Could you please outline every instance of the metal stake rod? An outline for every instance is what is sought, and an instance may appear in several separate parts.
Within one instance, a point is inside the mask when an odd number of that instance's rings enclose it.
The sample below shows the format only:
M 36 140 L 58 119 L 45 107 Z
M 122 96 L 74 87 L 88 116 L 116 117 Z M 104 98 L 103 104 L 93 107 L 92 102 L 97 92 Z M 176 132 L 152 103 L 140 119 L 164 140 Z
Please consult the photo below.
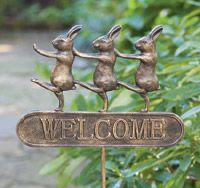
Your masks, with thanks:
M 104 147 L 102 147 L 101 152 L 101 169 L 102 183 L 102 188 L 106 188 L 106 171 L 105 167 L 106 157 L 106 148 Z

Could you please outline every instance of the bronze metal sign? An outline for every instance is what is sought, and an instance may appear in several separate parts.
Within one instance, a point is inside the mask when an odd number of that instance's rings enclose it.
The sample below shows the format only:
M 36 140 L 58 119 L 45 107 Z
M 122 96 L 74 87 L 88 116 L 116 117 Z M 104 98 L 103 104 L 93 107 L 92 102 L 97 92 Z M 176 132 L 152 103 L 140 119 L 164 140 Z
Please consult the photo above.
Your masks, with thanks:
M 148 95 L 149 92 L 155 91 L 160 88 L 158 79 L 156 73 L 157 56 L 156 47 L 156 40 L 161 33 L 163 29 L 162 25 L 155 26 L 148 34 L 135 42 L 135 48 L 141 52 L 137 54 L 125 54 L 117 50 L 114 46 L 114 42 L 120 33 L 121 25 L 115 25 L 104 35 L 99 37 L 92 42 L 93 46 L 99 53 L 89 53 L 81 52 L 74 47 L 73 42 L 76 36 L 81 32 L 82 25 L 75 25 L 65 35 L 61 35 L 55 38 L 52 42 L 55 52 L 50 52 L 39 49 L 35 43 L 33 46 L 34 50 L 41 55 L 51 58 L 55 58 L 57 62 L 51 74 L 50 83 L 44 82 L 34 78 L 30 80 L 45 89 L 49 90 L 55 94 L 58 100 L 59 104 L 54 112 L 36 112 L 25 115 L 20 121 L 17 126 L 17 133 L 22 142 L 27 145 L 37 147 L 91 146 L 101 146 L 101 160 L 102 188 L 106 188 L 106 172 L 105 167 L 106 153 L 105 146 L 168 146 L 176 144 L 182 138 L 184 130 L 184 126 L 182 121 L 175 113 L 155 112 L 149 112 L 150 101 Z M 89 112 L 71 112 L 63 113 L 64 103 L 64 98 L 63 91 L 75 90 L 77 85 L 96 93 L 103 101 L 103 108 L 98 111 L 101 113 Z M 144 99 L 145 107 L 141 112 L 125 113 L 115 113 L 107 112 L 109 104 L 107 92 L 115 90 L 119 87 L 123 87 L 139 94 Z M 72 72 L 73 64 L 76 56 L 83 58 L 99 61 L 93 75 L 93 83 L 89 83 L 74 79 Z M 130 84 L 117 79 L 114 68 L 117 58 L 122 58 L 140 61 L 140 65 L 136 71 L 135 78 L 135 85 Z
M 80 112 L 57 113 L 53 112 L 35 112 L 27 115 L 21 119 L 17 126 L 17 133 L 22 142 L 29 146 L 40 147 L 47 146 L 51 147 L 76 146 L 166 146 L 173 145 L 179 141 L 183 135 L 183 123 L 179 117 L 173 113 L 152 112 L 150 113 L 108 113 Z

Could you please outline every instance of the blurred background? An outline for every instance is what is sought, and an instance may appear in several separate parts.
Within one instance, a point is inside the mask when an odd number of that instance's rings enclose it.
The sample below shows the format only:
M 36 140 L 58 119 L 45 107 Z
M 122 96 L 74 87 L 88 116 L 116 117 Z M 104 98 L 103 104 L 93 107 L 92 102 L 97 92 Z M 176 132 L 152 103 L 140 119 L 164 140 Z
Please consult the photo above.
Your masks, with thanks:
M 48 81 L 52 68 L 55 64 L 55 60 L 39 56 L 32 49 L 32 44 L 36 43 L 40 49 L 53 50 L 51 42 L 57 36 L 66 32 L 72 26 L 76 24 L 82 24 L 83 28 L 80 35 L 75 39 L 75 46 L 82 51 L 95 52 L 91 44 L 96 37 L 103 35 L 115 24 L 120 24 L 123 28 L 116 42 L 116 48 L 125 53 L 135 53 L 134 42 L 140 37 L 146 34 L 156 25 L 160 24 L 164 26 L 164 30 L 157 41 L 157 48 L 159 59 L 156 69 L 160 82 L 161 90 L 149 94 L 151 101 L 151 111 L 167 111 L 174 112 L 181 116 L 185 124 L 185 137 L 177 146 L 161 148 L 108 148 L 106 165 L 107 173 L 107 187 L 118 188 L 200 188 L 200 125 L 200 44 L 200 2 L 196 0 L 123 0 L 110 1 L 106 0 L 93 1 L 89 0 L 44 0 L 0 0 L 0 89 L 0 188 L 63 188 L 82 187 L 100 188 L 100 150 L 93 148 L 77 148 L 45 149 L 29 148 L 21 144 L 16 136 L 15 129 L 17 122 L 24 114 L 34 110 L 50 110 L 55 108 L 57 101 L 53 94 L 31 83 L 30 78 L 34 77 Z M 65 111 L 74 110 L 97 111 L 103 103 L 96 95 L 81 88 L 77 90 L 65 92 Z M 110 106 L 108 111 L 138 111 L 144 106 L 143 101 L 137 94 L 121 89 L 114 92 L 109 93 Z M 134 75 L 139 62 L 118 59 L 115 68 L 118 79 L 134 84 Z M 73 68 L 74 77 L 81 80 L 91 82 L 93 72 L 97 62 L 93 61 L 88 62 L 82 59 L 76 58 Z

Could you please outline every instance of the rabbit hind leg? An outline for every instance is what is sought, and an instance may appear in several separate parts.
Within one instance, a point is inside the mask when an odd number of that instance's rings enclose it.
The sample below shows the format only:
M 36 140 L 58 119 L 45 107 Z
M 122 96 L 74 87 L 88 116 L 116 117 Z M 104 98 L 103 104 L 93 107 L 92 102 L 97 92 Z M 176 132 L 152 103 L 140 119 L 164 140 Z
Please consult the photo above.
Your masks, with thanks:
M 140 94 L 140 96 L 144 99 L 145 103 L 145 109 L 142 109 L 141 112 L 148 112 L 149 110 L 150 101 L 148 96 L 146 90 L 141 88 L 137 86 L 133 86 L 129 84 L 125 83 L 121 81 L 118 81 L 118 85 L 122 86 L 129 90 L 133 91 L 139 94 Z
M 44 88 L 50 91 L 54 92 L 58 92 L 58 93 L 62 91 L 58 88 L 49 83 L 41 81 L 37 79 L 31 79 L 31 81 Z
M 59 92 L 58 94 L 58 92 L 54 92 L 56 96 L 57 97 L 59 102 L 59 106 L 54 110 L 58 112 L 61 111 L 62 113 L 64 106 L 64 97 L 63 92 Z
M 141 97 L 144 98 L 145 104 L 145 109 L 142 109 L 141 112 L 149 112 L 150 101 L 148 96 L 147 93 L 143 93 L 145 94 L 140 94 Z
M 50 91 L 54 92 L 54 93 L 56 96 L 59 102 L 59 106 L 54 110 L 56 111 L 63 111 L 64 105 L 64 98 L 63 93 L 60 88 L 55 87 L 49 83 L 40 81 L 37 79 L 31 79 L 31 81 L 44 88 Z
M 103 109 L 100 109 L 99 112 L 107 112 L 108 110 L 108 98 L 106 92 L 102 92 L 97 94 L 103 99 L 104 103 Z

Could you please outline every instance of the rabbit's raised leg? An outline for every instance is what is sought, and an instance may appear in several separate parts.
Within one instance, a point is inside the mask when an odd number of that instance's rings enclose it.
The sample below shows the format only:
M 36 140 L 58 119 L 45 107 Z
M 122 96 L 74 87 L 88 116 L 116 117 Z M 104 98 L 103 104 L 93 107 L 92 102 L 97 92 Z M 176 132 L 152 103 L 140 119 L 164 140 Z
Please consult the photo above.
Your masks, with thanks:
M 131 85 L 121 81 L 117 81 L 118 85 L 121 86 L 122 86 L 129 90 L 136 92 L 140 94 L 146 93 L 147 92 L 143 89 L 135 85 L 136 86 Z
M 145 94 L 140 94 L 141 97 L 144 98 L 145 104 L 145 109 L 142 109 L 141 112 L 149 112 L 149 109 L 150 101 L 148 96 L 147 93 L 143 93 Z
M 64 97 L 63 92 L 58 92 L 60 93 L 55 92 L 56 97 L 58 98 L 59 104 L 58 108 L 55 109 L 55 111 L 63 111 L 64 105 Z
M 55 87 L 49 83 L 40 81 L 37 79 L 31 79 L 31 81 L 48 90 L 54 92 L 54 93 L 58 99 L 59 103 L 58 109 L 57 107 L 55 110 L 56 111 L 63 111 L 64 103 L 64 98 L 63 93 L 59 88 Z
M 74 80 L 74 83 L 79 85 L 89 90 L 97 93 L 102 92 L 103 92 L 103 89 L 99 88 L 94 85 L 87 83 L 76 80 Z
M 58 88 L 49 83 L 41 81 L 37 79 L 31 79 L 31 81 L 44 88 L 53 92 L 58 92 L 58 93 L 62 91 Z
M 121 81 L 118 81 L 118 85 L 122 86 L 129 90 L 133 91 L 140 94 L 141 97 L 144 98 L 145 104 L 145 109 L 142 109 L 141 112 L 148 112 L 149 110 L 150 101 L 148 96 L 146 90 L 141 88 L 137 86 L 133 86 L 129 84 L 125 83 Z
M 106 92 L 102 92 L 97 94 L 103 99 L 104 103 L 103 109 L 100 109 L 99 112 L 107 112 L 108 110 L 108 98 Z

